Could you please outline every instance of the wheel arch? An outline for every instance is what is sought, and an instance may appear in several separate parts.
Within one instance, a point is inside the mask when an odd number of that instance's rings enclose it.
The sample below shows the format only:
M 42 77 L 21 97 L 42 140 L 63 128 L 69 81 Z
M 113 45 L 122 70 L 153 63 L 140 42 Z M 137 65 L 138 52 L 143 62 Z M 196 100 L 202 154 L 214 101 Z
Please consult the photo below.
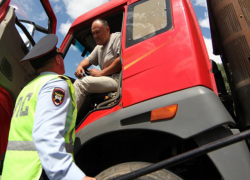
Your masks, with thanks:
M 161 159 L 160 151 L 169 154 L 166 146 L 162 146 L 163 143 L 167 144 L 165 139 L 174 139 L 174 142 L 169 140 L 171 145 L 175 144 L 179 142 L 180 146 L 190 143 L 192 144 L 191 148 L 187 145 L 185 151 L 195 148 L 193 137 L 226 124 L 234 124 L 234 122 L 214 92 L 207 88 L 200 86 L 199 86 L 165 95 L 125 108 L 119 110 L 113 113 L 103 117 L 97 120 L 77 131 L 75 146 L 76 162 L 85 172 L 89 172 L 96 176 L 95 172 L 91 172 L 91 167 L 95 167 L 100 170 L 105 166 L 109 167 L 113 164 L 127 162 L 126 160 L 152 162 L 152 163 L 157 162 Z M 178 111 L 174 119 L 155 122 L 150 122 L 150 114 L 151 110 L 160 108 L 172 104 L 178 104 Z M 140 155 L 138 152 L 136 158 L 132 158 L 134 154 L 125 151 L 120 147 L 127 148 L 134 153 L 138 149 L 145 154 L 149 153 L 158 154 L 149 159 L 144 156 L 139 159 Z M 114 159 L 114 161 L 101 167 L 101 163 L 109 161 L 116 153 L 120 153 L 127 157 L 127 159 L 119 156 Z M 156 152 L 157 148 L 143 147 L 145 143 L 150 145 L 153 147 L 158 147 L 158 151 Z M 135 137 L 131 140 L 135 143 L 130 143 L 128 140 L 128 135 L 129 136 Z M 136 136 L 135 133 L 142 133 L 144 136 Z M 98 157 L 96 161 L 90 158 L 92 157 Z M 171 156 L 165 155 L 162 160 Z M 106 140 L 109 144 L 109 146 L 105 145 Z M 116 152 L 113 148 L 119 148 Z M 124 137 L 126 138 L 116 139 L 119 137 Z M 155 142 L 159 146 L 154 146 Z M 110 156 L 110 157 L 105 154 L 107 152 Z M 111 141 L 117 141 L 112 144 Z M 115 160 L 119 158 L 119 162 Z M 139 144 L 143 141 L 144 144 Z M 145 137 L 141 139 L 138 137 Z M 81 167 L 83 163 L 84 168 Z M 184 150 L 179 153 L 185 152 Z M 159 137 L 158 139 L 154 137 Z
M 138 161 L 143 162 L 147 162 L 154 163 L 167 158 L 171 156 L 172 152 L 172 149 L 182 144 L 186 141 L 191 142 L 189 141 L 195 142 L 192 140 L 184 140 L 172 134 L 160 131 L 155 130 L 143 129 L 127 129 L 125 130 L 120 130 L 102 134 L 86 142 L 78 152 L 76 153 L 75 158 L 76 163 L 84 172 L 88 174 L 95 175 L 104 170 L 110 167 L 121 163 Z M 76 139 L 76 144 L 78 143 Z
M 81 129 L 78 129 L 76 135 L 75 153 L 77 153 L 82 147 L 88 141 L 104 134 L 117 131 L 139 129 L 158 131 L 161 131 L 179 137 L 183 139 L 187 139 L 224 124 L 235 124 L 232 118 L 226 110 L 221 102 L 214 92 L 207 88 L 200 86 L 191 88 L 165 95 L 139 103 L 129 107 L 121 109 L 103 117 L 87 125 Z M 178 110 L 174 118 L 153 122 L 150 121 L 150 115 L 152 110 L 168 106 L 174 104 L 178 104 Z

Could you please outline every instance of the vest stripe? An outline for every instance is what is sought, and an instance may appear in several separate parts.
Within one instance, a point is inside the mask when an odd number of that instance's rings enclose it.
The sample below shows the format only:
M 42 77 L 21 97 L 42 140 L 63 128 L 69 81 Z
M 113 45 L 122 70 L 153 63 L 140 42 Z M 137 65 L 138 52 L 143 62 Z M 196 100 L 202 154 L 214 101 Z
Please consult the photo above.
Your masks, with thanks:
M 8 143 L 7 150 L 25 151 L 36 151 L 36 148 L 33 142 L 34 141 L 9 141 Z
M 9 141 L 8 143 L 7 150 L 18 151 L 36 151 L 36 148 L 33 141 Z M 74 154 L 73 153 L 74 147 L 73 145 L 69 143 L 65 143 L 66 152 Z

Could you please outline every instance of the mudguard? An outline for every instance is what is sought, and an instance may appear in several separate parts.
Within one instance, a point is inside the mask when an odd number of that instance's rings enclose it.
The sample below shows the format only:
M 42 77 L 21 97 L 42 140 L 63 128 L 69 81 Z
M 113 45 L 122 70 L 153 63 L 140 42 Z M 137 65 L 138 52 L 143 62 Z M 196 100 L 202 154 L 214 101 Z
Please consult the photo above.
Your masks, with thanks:
M 188 139 L 193 138 L 199 146 L 203 145 L 230 135 L 232 134 L 231 130 L 227 128 L 229 124 L 234 126 L 234 121 L 226 110 L 216 94 L 211 90 L 202 86 L 198 86 L 159 97 L 122 109 L 104 117 L 103 117 L 79 130 L 76 135 L 75 154 L 88 143 L 87 142 L 106 134 L 106 133 L 125 130 L 138 129 L 160 131 L 176 136 L 182 139 Z M 241 179 L 250 179 L 250 161 L 249 152 L 245 142 L 243 141 L 210 153 L 208 155 L 224 179 L 230 180 Z M 172 104 L 178 104 L 178 110 L 176 115 L 173 119 L 156 122 L 150 122 L 150 111 L 159 108 Z
M 250 158 L 249 151 L 245 142 L 246 141 L 242 141 L 225 147 L 207 154 L 210 158 L 223 178 L 226 180 L 249 180 L 250 178 Z M 196 142 L 199 146 L 205 145 L 206 144 L 231 135 L 234 134 L 239 133 L 239 130 L 236 129 L 232 130 L 223 127 L 219 127 L 219 128 L 206 132 L 194 138 Z
M 88 141 L 110 132 L 124 130 L 139 129 L 160 131 L 174 135 L 183 139 L 187 139 L 224 124 L 235 124 L 232 118 L 226 110 L 216 94 L 211 90 L 202 86 L 195 87 L 183 90 L 173 93 L 165 95 L 127 107 L 99 119 L 79 130 L 76 135 L 75 153 L 77 153 L 82 146 Z M 164 120 L 156 122 L 150 122 L 150 111 L 173 104 L 178 104 L 178 110 L 176 116 L 170 120 Z

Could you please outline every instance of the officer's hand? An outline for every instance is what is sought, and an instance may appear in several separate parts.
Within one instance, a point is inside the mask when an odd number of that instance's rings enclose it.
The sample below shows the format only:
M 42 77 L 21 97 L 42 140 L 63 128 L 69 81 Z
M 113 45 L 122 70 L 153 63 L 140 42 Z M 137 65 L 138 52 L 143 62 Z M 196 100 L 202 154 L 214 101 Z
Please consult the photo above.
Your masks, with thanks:
M 85 176 L 82 180 L 96 180 L 96 178 L 92 178 L 92 177 Z
M 80 66 L 78 66 L 75 72 L 75 76 L 79 78 L 83 77 L 84 75 L 85 77 L 85 70 Z

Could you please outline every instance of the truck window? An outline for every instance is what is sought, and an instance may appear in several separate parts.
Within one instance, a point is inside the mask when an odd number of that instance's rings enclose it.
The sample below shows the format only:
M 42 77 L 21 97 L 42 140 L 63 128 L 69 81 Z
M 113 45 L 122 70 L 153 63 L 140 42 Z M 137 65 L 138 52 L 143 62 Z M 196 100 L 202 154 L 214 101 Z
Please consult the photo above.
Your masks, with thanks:
M 21 25 L 23 25 L 28 31 L 28 32 L 32 37 L 35 42 L 37 42 L 49 32 L 47 32 L 49 28 L 48 25 L 49 21 L 50 21 L 48 16 L 46 13 L 46 11 L 40 1 L 27 1 L 27 3 L 22 3 L 22 1 L 18 0 L 11 0 L 9 5 L 15 9 L 15 14 L 17 18 Z M 16 23 L 15 25 L 20 35 L 28 49 L 32 49 L 31 42 L 28 40 L 27 36 L 20 27 Z
M 129 47 L 135 44 L 145 40 L 159 34 L 164 32 L 172 28 L 172 24 L 171 9 L 170 0 L 144 0 L 131 4 L 128 8 L 127 18 L 126 33 L 126 47 Z
M 81 61 L 87 57 L 90 53 L 77 39 L 73 39 L 73 40 L 67 53 L 64 59 L 65 65 L 65 71 L 67 76 L 75 79 L 76 78 L 74 74 L 76 69 Z M 94 68 L 99 69 L 99 67 L 97 66 L 92 65 L 92 66 L 88 68 L 90 69 Z
M 91 24 L 80 29 L 75 33 L 74 39 L 70 42 L 69 49 L 65 57 L 65 67 L 66 75 L 70 77 L 75 78 L 74 74 L 76 69 L 80 62 L 88 56 L 96 46 L 96 43 L 92 35 L 91 28 Z M 116 12 L 111 15 L 111 16 L 103 18 L 103 19 L 107 20 L 108 23 L 110 28 L 110 32 L 113 33 L 117 32 L 121 32 L 122 25 L 123 19 L 123 12 Z M 97 69 L 101 69 L 99 68 L 101 67 L 92 65 L 92 66 L 87 69 L 91 69 L 94 68 Z M 67 63 L 70 62 L 69 64 Z

